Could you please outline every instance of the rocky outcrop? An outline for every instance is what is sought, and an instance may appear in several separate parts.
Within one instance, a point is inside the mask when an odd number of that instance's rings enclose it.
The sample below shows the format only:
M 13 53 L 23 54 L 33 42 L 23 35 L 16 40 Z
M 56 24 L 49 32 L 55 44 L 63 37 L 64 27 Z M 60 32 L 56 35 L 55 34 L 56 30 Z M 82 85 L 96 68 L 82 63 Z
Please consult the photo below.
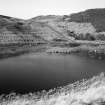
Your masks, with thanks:
M 82 23 L 70 22 L 71 23 L 67 23 L 67 30 L 72 31 L 70 32 L 75 32 L 75 34 L 85 34 L 90 33 L 91 34 L 96 32 L 96 30 L 94 26 L 90 23 Z

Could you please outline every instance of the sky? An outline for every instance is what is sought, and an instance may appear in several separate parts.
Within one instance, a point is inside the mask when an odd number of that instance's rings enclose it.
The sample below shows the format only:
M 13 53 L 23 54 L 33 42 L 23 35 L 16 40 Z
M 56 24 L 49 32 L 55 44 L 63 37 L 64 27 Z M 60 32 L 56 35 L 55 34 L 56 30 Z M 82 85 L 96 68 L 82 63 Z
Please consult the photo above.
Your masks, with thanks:
M 78 12 L 83 11 L 87 9 L 96 8 L 105 8 L 105 0 L 0 0 L 0 15 L 4 15 L 14 17 L 23 19 L 27 19 L 32 18 L 39 15 L 69 15 L 69 14 Z

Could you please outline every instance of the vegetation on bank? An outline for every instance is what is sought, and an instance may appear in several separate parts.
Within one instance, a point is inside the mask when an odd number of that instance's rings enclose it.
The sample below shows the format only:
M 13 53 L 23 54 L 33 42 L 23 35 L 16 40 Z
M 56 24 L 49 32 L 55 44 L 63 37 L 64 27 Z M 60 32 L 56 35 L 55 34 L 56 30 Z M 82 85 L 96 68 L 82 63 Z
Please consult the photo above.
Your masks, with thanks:
M 104 73 L 101 73 L 101 74 L 90 79 L 84 79 L 80 81 L 78 81 L 72 84 L 70 84 L 66 86 L 57 88 L 58 89 L 52 89 L 47 92 L 43 90 L 42 92 L 32 93 L 27 94 L 23 95 L 12 93 L 8 95 L 1 95 L 0 98 L 0 105 L 104 105 L 105 103 L 105 78 Z
M 45 51 L 49 54 L 78 54 L 84 56 L 82 55 L 88 56 L 94 58 L 101 59 L 105 59 L 105 42 L 103 41 L 86 41 L 80 40 L 76 40 L 72 42 L 62 43 L 61 43 L 58 45 L 54 43 L 54 44 L 51 45 L 53 46 L 48 49 Z
M 5 45 L 5 44 L 1 46 L 0 44 L 0 59 L 1 59 L 14 56 L 18 56 L 20 55 L 35 52 L 33 53 L 39 52 L 37 53 L 44 52 L 49 53 L 53 54 L 51 53 L 64 54 L 76 54 L 87 55 L 85 56 L 90 55 L 88 56 L 100 59 L 105 59 L 105 42 L 103 41 L 89 41 L 77 40 L 73 40 L 75 41 L 67 42 L 61 42 L 63 41 L 59 42 L 60 41 L 54 42 L 56 41 L 44 44 L 42 44 L 32 45 L 31 43 L 26 45 Z
M 14 45 L 10 46 L 12 45 L 4 45 L 0 46 L 0 59 L 2 59 L 10 57 L 15 57 L 21 55 L 30 53 L 35 52 L 33 53 L 40 52 L 38 53 L 43 52 L 46 50 L 47 46 L 44 44 L 38 44 L 37 46 L 35 45 L 33 46 L 28 44 L 28 45 L 19 46 L 18 44 L 18 46 Z

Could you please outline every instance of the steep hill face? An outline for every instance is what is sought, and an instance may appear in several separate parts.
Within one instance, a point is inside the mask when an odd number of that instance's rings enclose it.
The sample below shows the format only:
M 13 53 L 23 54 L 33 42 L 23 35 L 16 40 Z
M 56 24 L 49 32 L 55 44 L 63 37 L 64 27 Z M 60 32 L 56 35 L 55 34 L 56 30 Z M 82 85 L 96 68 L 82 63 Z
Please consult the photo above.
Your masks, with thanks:
M 45 38 L 46 39 L 51 41 L 55 39 L 68 40 L 69 40 L 68 33 L 67 35 L 67 30 L 65 29 L 63 28 L 65 27 L 61 28 L 63 27 L 59 25 L 63 22 L 64 24 L 66 23 L 64 22 L 63 21 L 63 16 L 47 15 L 49 16 L 40 16 L 33 18 L 29 20 L 27 20 L 27 24 L 31 27 L 32 31 L 33 32 L 37 32 L 35 33 Z
M 10 39 L 14 39 L 14 37 L 12 36 L 18 37 L 22 40 L 24 39 L 26 34 L 28 33 L 29 36 L 35 39 L 36 39 L 37 36 L 44 40 L 51 41 L 57 40 L 59 39 L 62 41 L 68 41 L 76 39 L 83 40 L 105 40 L 105 9 L 90 9 L 85 11 L 73 14 L 66 16 L 68 15 L 60 16 L 51 15 L 45 16 L 40 16 L 27 20 L 18 19 L 6 16 L 4 16 L 0 15 L 0 33 L 9 33 Z M 10 34 L 14 34 L 12 35 L 10 37 Z
M 105 9 L 88 9 L 90 10 L 86 10 L 86 11 L 74 14 L 72 14 L 68 17 L 66 18 L 70 19 L 68 21 L 70 22 L 75 21 L 73 22 L 84 23 L 91 23 L 95 28 L 97 32 L 100 32 L 105 31 Z
M 105 40 L 105 9 L 91 9 L 81 12 L 72 14 L 68 16 L 65 15 L 63 18 L 65 22 L 66 20 L 67 25 L 67 29 L 71 36 L 71 31 L 73 34 L 77 34 L 75 36 L 76 39 L 84 39 L 89 40 L 87 39 L 101 40 Z
M 13 18 L 12 17 L 4 16 L 0 15 L 0 45 L 1 43 L 4 44 L 8 44 L 12 43 L 17 44 L 15 43 L 20 43 L 22 44 L 31 42 L 36 41 L 37 43 L 38 39 L 40 41 L 42 41 L 42 38 L 38 36 L 34 33 L 32 33 L 32 29 L 31 28 L 27 23 L 25 20 Z
M 4 16 L 0 15 L 0 33 L 6 33 L 4 32 L 8 31 L 12 33 L 17 33 L 18 34 L 19 33 L 26 32 L 30 30 L 29 26 L 26 25 L 24 20 L 20 19 L 12 18 L 13 17 Z
M 48 26 L 53 28 L 54 30 L 52 31 L 57 30 L 55 31 L 59 33 L 60 39 L 62 36 L 62 38 L 70 40 L 74 39 L 87 40 L 105 40 L 105 9 L 91 9 L 81 12 L 69 15 L 68 17 L 67 15 L 61 16 L 50 15 L 46 16 L 40 16 L 33 18 L 27 21 L 32 23 L 32 25 L 36 23 L 37 22 L 43 23 Z M 51 37 L 53 37 L 49 35 L 51 34 L 46 35 L 49 37 Z M 44 33 L 44 30 L 43 31 Z
M 35 34 L 37 35 L 44 38 L 46 40 L 52 41 L 54 39 L 59 39 L 57 38 L 65 39 L 65 35 L 61 35 L 63 34 L 59 31 L 54 27 L 53 27 L 47 23 L 45 22 L 30 22 L 28 23 L 31 28 L 31 32 L 37 33 Z

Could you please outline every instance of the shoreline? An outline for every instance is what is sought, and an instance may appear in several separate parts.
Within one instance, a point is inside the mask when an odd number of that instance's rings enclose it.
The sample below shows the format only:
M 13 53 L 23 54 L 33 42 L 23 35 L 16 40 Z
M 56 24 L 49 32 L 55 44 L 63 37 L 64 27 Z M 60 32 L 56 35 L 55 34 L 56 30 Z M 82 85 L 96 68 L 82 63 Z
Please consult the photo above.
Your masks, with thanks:
M 95 105 L 104 105 L 105 103 L 105 93 L 104 95 L 105 87 L 105 78 L 104 73 L 100 73 L 102 74 L 93 77 L 87 80 L 88 79 L 84 79 L 80 81 L 78 81 L 63 87 L 59 87 L 58 89 L 51 89 L 48 91 L 46 92 L 44 89 L 42 92 L 32 93 L 22 95 L 14 93 L 12 93 L 8 95 L 1 95 L 0 98 L 0 103 L 3 105 L 90 105 L 91 103 Z M 101 104 L 102 103 L 104 104 Z
M 77 40 L 74 42 L 58 43 L 57 44 L 53 42 L 54 43 L 44 44 L 43 44 L 35 46 L 28 46 L 30 45 L 20 47 L 16 47 L 14 46 L 10 47 L 6 46 L 6 48 L 4 45 L 4 49 L 2 46 L 0 49 L 1 50 L 0 55 L 0 59 L 2 59 L 12 57 L 18 56 L 24 54 L 33 53 L 31 52 L 35 53 L 38 52 L 36 53 L 40 52 L 38 53 L 42 52 L 50 54 L 82 54 L 87 56 L 87 55 L 94 58 L 96 56 L 98 56 L 99 59 L 105 59 L 105 41 L 83 41 Z
M 58 87 L 53 89 L 48 90 L 50 91 L 43 90 L 40 92 L 26 94 L 22 95 L 22 94 L 13 93 L 7 94 L 8 95 L 2 94 L 0 97 L 0 104 L 3 105 L 104 105 L 105 103 L 105 78 L 104 73 L 101 73 L 101 74 L 90 79 L 84 79 L 80 81 L 75 82 L 62 87 Z M 59 54 L 59 53 L 64 55 L 71 54 L 80 54 L 86 56 L 88 55 L 93 57 L 94 58 L 93 56 L 98 56 L 98 59 L 104 59 L 105 55 L 105 45 L 89 44 L 77 44 L 77 43 L 69 46 L 70 43 L 67 44 L 67 46 L 61 45 L 53 46 L 39 46 L 35 47 L 35 46 L 28 48 L 26 47 L 26 52 L 24 54 L 32 53 L 36 53 L 43 52 L 53 54 L 53 50 L 54 52 L 54 54 Z M 15 49 L 17 50 L 14 54 L 19 54 L 19 52 L 16 52 L 20 50 L 20 55 L 23 55 L 22 51 L 25 51 L 24 49 L 19 49 L 21 50 Z M 13 56 L 15 57 L 17 55 Z M 52 51 L 51 53 L 49 52 Z M 99 104 L 102 103 L 104 104 Z M 99 53 L 99 57 L 98 55 Z M 73 47 L 70 47 L 71 46 Z

